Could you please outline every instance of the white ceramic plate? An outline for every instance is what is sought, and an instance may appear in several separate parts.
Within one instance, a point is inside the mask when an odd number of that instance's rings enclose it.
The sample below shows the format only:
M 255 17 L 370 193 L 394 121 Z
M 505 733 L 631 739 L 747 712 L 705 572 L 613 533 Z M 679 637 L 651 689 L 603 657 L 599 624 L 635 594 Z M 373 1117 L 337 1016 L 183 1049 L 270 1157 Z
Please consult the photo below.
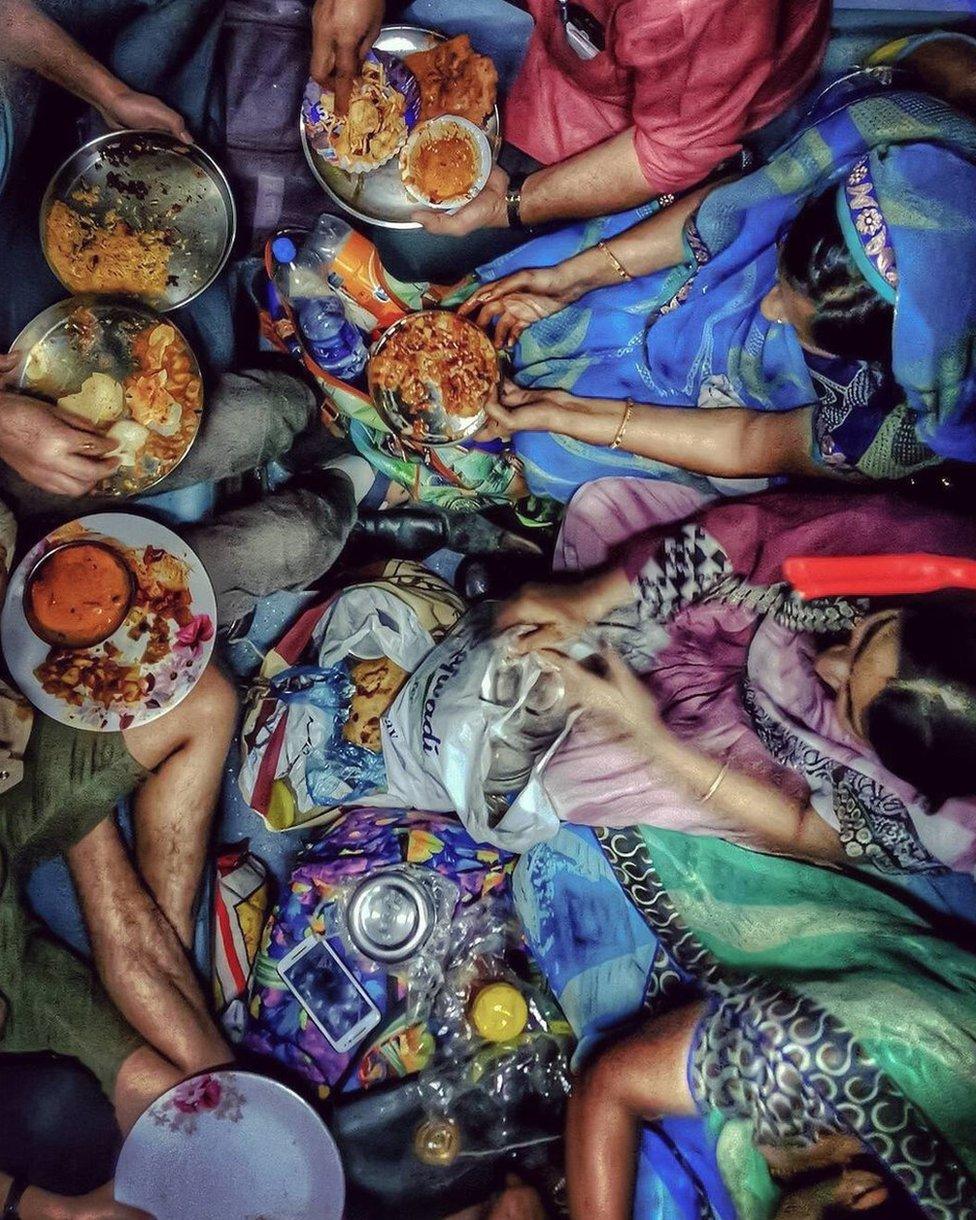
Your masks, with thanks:
M 208 575 L 196 555 L 175 533 L 154 521 L 128 513 L 102 513 L 85 516 L 48 534 L 24 557 L 11 578 L 0 622 L 0 639 L 9 670 L 20 690 L 38 710 L 66 725 L 96 731 L 116 731 L 154 720 L 178 704 L 193 688 L 208 663 L 213 650 L 216 621 L 215 596 Z M 141 670 L 153 673 L 154 688 L 142 702 L 106 706 L 91 699 L 76 707 L 44 689 L 34 671 L 49 655 L 52 647 L 35 635 L 24 616 L 23 601 L 25 582 L 41 555 L 58 543 L 88 536 L 101 538 L 141 552 L 148 545 L 182 560 L 187 569 L 193 627 L 178 633 L 175 622 L 169 621 L 173 645 L 165 659 Z M 127 637 L 128 621 L 109 640 L 125 652 L 134 646 Z M 98 654 L 103 646 L 78 652 Z
M 225 1070 L 189 1079 L 163 1095 L 140 1117 L 126 1139 L 116 1168 L 115 1191 L 117 1201 L 146 1210 L 161 1220 L 340 1220 L 344 1207 L 344 1179 L 340 1158 L 332 1137 L 315 1111 L 293 1091 L 273 1080 L 245 1072 Z

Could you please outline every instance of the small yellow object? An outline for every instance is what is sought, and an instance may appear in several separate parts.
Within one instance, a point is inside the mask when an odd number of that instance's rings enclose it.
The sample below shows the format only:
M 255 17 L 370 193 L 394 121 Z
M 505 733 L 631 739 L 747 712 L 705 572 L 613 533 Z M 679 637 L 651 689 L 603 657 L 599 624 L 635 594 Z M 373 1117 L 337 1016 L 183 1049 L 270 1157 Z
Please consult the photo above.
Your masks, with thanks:
M 485 1039 L 492 1042 L 506 1042 L 516 1037 L 524 1030 L 528 1020 L 528 1009 L 524 998 L 515 987 L 506 982 L 491 983 L 476 994 L 471 1010 L 471 1019 L 478 1033 Z
M 428 1119 L 418 1127 L 415 1133 L 413 1146 L 415 1154 L 422 1163 L 434 1166 L 449 1166 L 458 1157 L 461 1146 L 460 1130 L 455 1122 L 444 1118 Z
M 266 819 L 269 825 L 275 830 L 282 830 L 294 825 L 297 819 L 297 806 L 295 798 L 287 782 L 282 779 L 277 779 L 272 783 Z

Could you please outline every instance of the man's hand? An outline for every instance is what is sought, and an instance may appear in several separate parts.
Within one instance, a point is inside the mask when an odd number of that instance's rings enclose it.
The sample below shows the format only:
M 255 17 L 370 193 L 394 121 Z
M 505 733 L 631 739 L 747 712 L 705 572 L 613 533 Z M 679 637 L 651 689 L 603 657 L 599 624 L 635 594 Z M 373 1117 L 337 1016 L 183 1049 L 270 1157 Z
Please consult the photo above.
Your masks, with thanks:
M 85 495 L 100 481 L 113 473 L 117 466 L 117 459 L 107 457 L 116 444 L 80 419 L 22 395 L 0 392 L 0 458 L 28 482 L 47 492 L 74 497 Z
M 615 650 L 606 647 L 593 661 L 582 664 L 556 651 L 542 650 L 539 655 L 562 675 L 565 686 L 567 706 L 581 711 L 584 719 L 598 729 L 646 743 L 666 732 L 656 701 L 641 679 Z
M 492 170 L 482 191 L 470 202 L 452 214 L 427 210 L 418 210 L 412 214 L 412 219 L 418 222 L 429 232 L 433 234 L 460 237 L 482 228 L 508 228 L 506 199 L 509 177 L 497 164 Z
M 115 129 L 134 129 L 158 131 L 171 135 L 185 144 L 192 144 L 193 140 L 183 118 L 175 111 L 153 96 L 137 92 L 117 82 L 119 89 L 109 91 L 105 97 L 98 98 L 94 104 L 109 127 Z
M 312 14 L 312 50 L 310 76 L 325 89 L 334 91 L 336 112 L 341 115 L 347 112 L 352 88 L 364 57 L 379 34 L 384 12 L 384 0 L 316 0 Z

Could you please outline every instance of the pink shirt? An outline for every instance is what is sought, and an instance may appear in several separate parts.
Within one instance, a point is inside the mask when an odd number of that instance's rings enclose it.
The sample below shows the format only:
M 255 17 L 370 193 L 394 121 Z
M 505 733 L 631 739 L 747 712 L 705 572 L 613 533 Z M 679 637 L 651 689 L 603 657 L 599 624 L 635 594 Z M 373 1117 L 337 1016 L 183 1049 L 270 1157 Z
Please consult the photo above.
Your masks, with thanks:
M 505 111 L 505 135 L 508 141 L 544 164 L 554 164 L 633 127 L 637 155 L 649 185 L 657 192 L 684 190 L 703 180 L 720 162 L 738 151 L 745 136 L 781 113 L 810 84 L 819 67 L 829 34 L 830 0 L 585 0 L 585 6 L 603 26 L 606 50 L 589 62 L 578 57 L 567 42 L 556 0 L 526 0 L 536 24 L 522 69 L 509 95 Z

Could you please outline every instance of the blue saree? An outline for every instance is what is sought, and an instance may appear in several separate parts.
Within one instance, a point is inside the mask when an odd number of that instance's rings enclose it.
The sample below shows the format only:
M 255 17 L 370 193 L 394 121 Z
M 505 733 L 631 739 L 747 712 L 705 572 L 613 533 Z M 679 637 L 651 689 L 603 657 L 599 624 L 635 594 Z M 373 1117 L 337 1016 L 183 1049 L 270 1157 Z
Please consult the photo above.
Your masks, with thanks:
M 763 319 L 759 306 L 776 277 L 777 243 L 807 200 L 839 182 L 866 153 L 891 235 L 901 281 L 894 325 L 894 376 L 904 400 L 883 442 L 895 472 L 908 443 L 908 470 L 939 456 L 976 461 L 976 363 L 973 340 L 976 322 L 976 224 L 970 202 L 976 195 L 976 126 L 938 101 L 910 90 L 874 91 L 813 122 L 760 170 L 711 192 L 685 230 L 685 261 L 661 272 L 592 292 L 562 311 L 527 328 L 513 352 L 516 381 L 522 385 L 560 387 L 583 397 L 627 398 L 679 407 L 740 405 L 759 410 L 783 411 L 814 404 L 819 394 L 793 327 Z M 520 433 L 513 439 L 532 491 L 565 500 L 584 482 L 609 474 L 675 478 L 715 493 L 709 480 L 637 457 L 546 434 Z M 481 281 L 494 280 L 522 268 L 554 265 L 646 218 L 648 208 L 577 225 L 535 240 L 478 270 Z

